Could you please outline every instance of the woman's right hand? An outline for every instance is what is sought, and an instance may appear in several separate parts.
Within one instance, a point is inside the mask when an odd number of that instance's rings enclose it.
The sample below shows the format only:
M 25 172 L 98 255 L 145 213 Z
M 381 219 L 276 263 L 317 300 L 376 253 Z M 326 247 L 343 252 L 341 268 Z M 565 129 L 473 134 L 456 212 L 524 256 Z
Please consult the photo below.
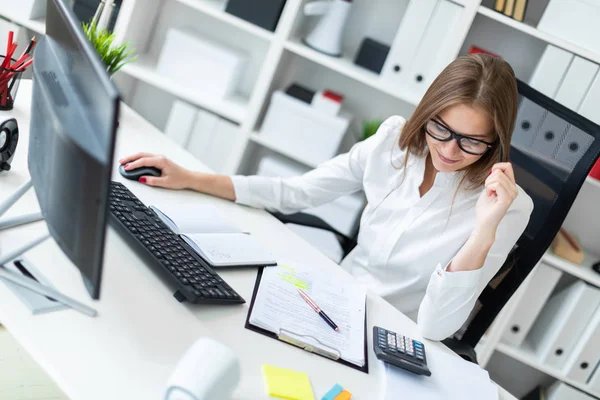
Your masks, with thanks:
M 124 166 L 124 170 L 130 170 L 142 167 L 154 167 L 159 169 L 163 172 L 160 177 L 144 176 L 139 179 L 140 182 L 148 185 L 173 189 L 185 189 L 191 187 L 193 174 L 192 172 L 178 165 L 164 156 L 147 153 L 138 153 L 126 157 L 119 160 L 119 163 Z

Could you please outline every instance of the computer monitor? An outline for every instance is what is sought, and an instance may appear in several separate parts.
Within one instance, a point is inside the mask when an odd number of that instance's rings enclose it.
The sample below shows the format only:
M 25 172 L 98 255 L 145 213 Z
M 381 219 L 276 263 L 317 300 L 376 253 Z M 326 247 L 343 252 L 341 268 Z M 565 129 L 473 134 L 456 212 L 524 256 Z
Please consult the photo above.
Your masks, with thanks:
M 86 37 L 79 22 L 68 5 L 62 0 L 47 0 L 46 34 L 37 45 L 34 52 L 33 80 L 28 165 L 34 189 L 43 215 L 51 235 L 62 250 L 80 271 L 87 289 L 93 299 L 99 299 L 105 237 L 108 218 L 108 200 L 117 123 L 119 111 L 119 92 L 107 73 L 105 67 Z

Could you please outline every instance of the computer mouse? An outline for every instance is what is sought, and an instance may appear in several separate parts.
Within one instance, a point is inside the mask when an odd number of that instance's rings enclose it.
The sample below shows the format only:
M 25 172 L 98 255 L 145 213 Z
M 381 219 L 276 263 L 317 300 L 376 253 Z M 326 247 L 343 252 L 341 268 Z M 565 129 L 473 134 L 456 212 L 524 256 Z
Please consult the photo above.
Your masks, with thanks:
M 130 170 L 125 170 L 122 164 L 119 168 L 119 173 L 124 177 L 131 180 L 139 180 L 140 177 L 145 176 L 149 176 L 160 177 L 162 173 L 160 169 L 153 167 L 142 167 Z

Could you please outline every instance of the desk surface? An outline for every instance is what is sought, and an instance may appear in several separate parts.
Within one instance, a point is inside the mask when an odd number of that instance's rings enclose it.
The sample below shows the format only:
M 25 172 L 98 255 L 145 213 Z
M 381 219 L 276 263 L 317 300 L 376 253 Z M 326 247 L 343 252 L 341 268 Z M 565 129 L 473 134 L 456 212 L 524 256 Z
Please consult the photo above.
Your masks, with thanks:
M 0 320 L 72 400 L 141 399 L 161 399 L 165 383 L 176 362 L 198 336 L 208 335 L 230 346 L 241 358 L 242 378 L 233 398 L 239 400 L 266 399 L 260 365 L 266 363 L 307 372 L 318 399 L 336 382 L 348 388 L 357 400 L 377 398 L 382 378 L 380 366 L 371 349 L 371 331 L 374 323 L 418 339 L 416 324 L 376 295 L 368 294 L 369 374 L 365 374 L 245 329 L 244 324 L 256 276 L 256 269 L 221 270 L 220 274 L 249 303 L 235 306 L 202 306 L 178 303 L 172 296 L 172 291 L 142 262 L 110 226 L 106 245 L 101 300 L 90 301 L 78 271 L 50 239 L 25 255 L 62 292 L 96 308 L 100 315 L 96 318 L 90 318 L 71 310 L 36 316 L 32 316 L 5 285 L 0 284 Z M 188 191 L 174 191 L 147 187 L 135 182 L 123 180 L 114 165 L 113 179 L 123 182 L 147 205 L 171 201 L 213 204 L 270 249 L 278 259 L 319 265 L 332 274 L 347 275 L 344 271 L 266 212 L 239 206 L 233 203 Z M 203 164 L 167 138 L 128 107 L 123 105 L 115 158 L 140 151 L 164 154 L 186 167 L 198 170 L 208 170 Z M 16 108 L 7 114 L 18 118 L 21 135 L 12 170 L 0 175 L 0 192 L 3 198 L 28 179 L 27 160 L 31 83 L 25 80 L 21 85 Z M 0 233 L 0 252 L 9 251 L 47 229 L 43 221 Z M 16 215 L 40 209 L 31 190 L 7 215 Z M 428 348 L 450 351 L 439 343 L 425 341 Z M 515 399 L 501 388 L 499 399 Z

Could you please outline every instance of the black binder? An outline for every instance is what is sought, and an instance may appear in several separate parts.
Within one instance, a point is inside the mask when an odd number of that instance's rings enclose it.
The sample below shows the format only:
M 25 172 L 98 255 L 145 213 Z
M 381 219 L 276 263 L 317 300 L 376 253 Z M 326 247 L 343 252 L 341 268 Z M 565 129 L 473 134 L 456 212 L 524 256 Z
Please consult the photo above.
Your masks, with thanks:
M 361 367 L 346 361 L 339 357 L 335 358 L 333 354 L 328 354 L 312 347 L 313 346 L 293 343 L 291 341 L 287 341 L 282 335 L 278 335 L 272 332 L 251 324 L 249 320 L 254 306 L 258 290 L 261 280 L 264 267 L 261 267 L 258 271 L 256 280 L 245 324 L 245 328 L 272 338 L 296 347 L 298 347 L 323 357 L 368 374 L 368 363 L 367 340 L 367 328 L 366 303 L 365 305 L 364 348 L 364 356 L 365 364 Z

